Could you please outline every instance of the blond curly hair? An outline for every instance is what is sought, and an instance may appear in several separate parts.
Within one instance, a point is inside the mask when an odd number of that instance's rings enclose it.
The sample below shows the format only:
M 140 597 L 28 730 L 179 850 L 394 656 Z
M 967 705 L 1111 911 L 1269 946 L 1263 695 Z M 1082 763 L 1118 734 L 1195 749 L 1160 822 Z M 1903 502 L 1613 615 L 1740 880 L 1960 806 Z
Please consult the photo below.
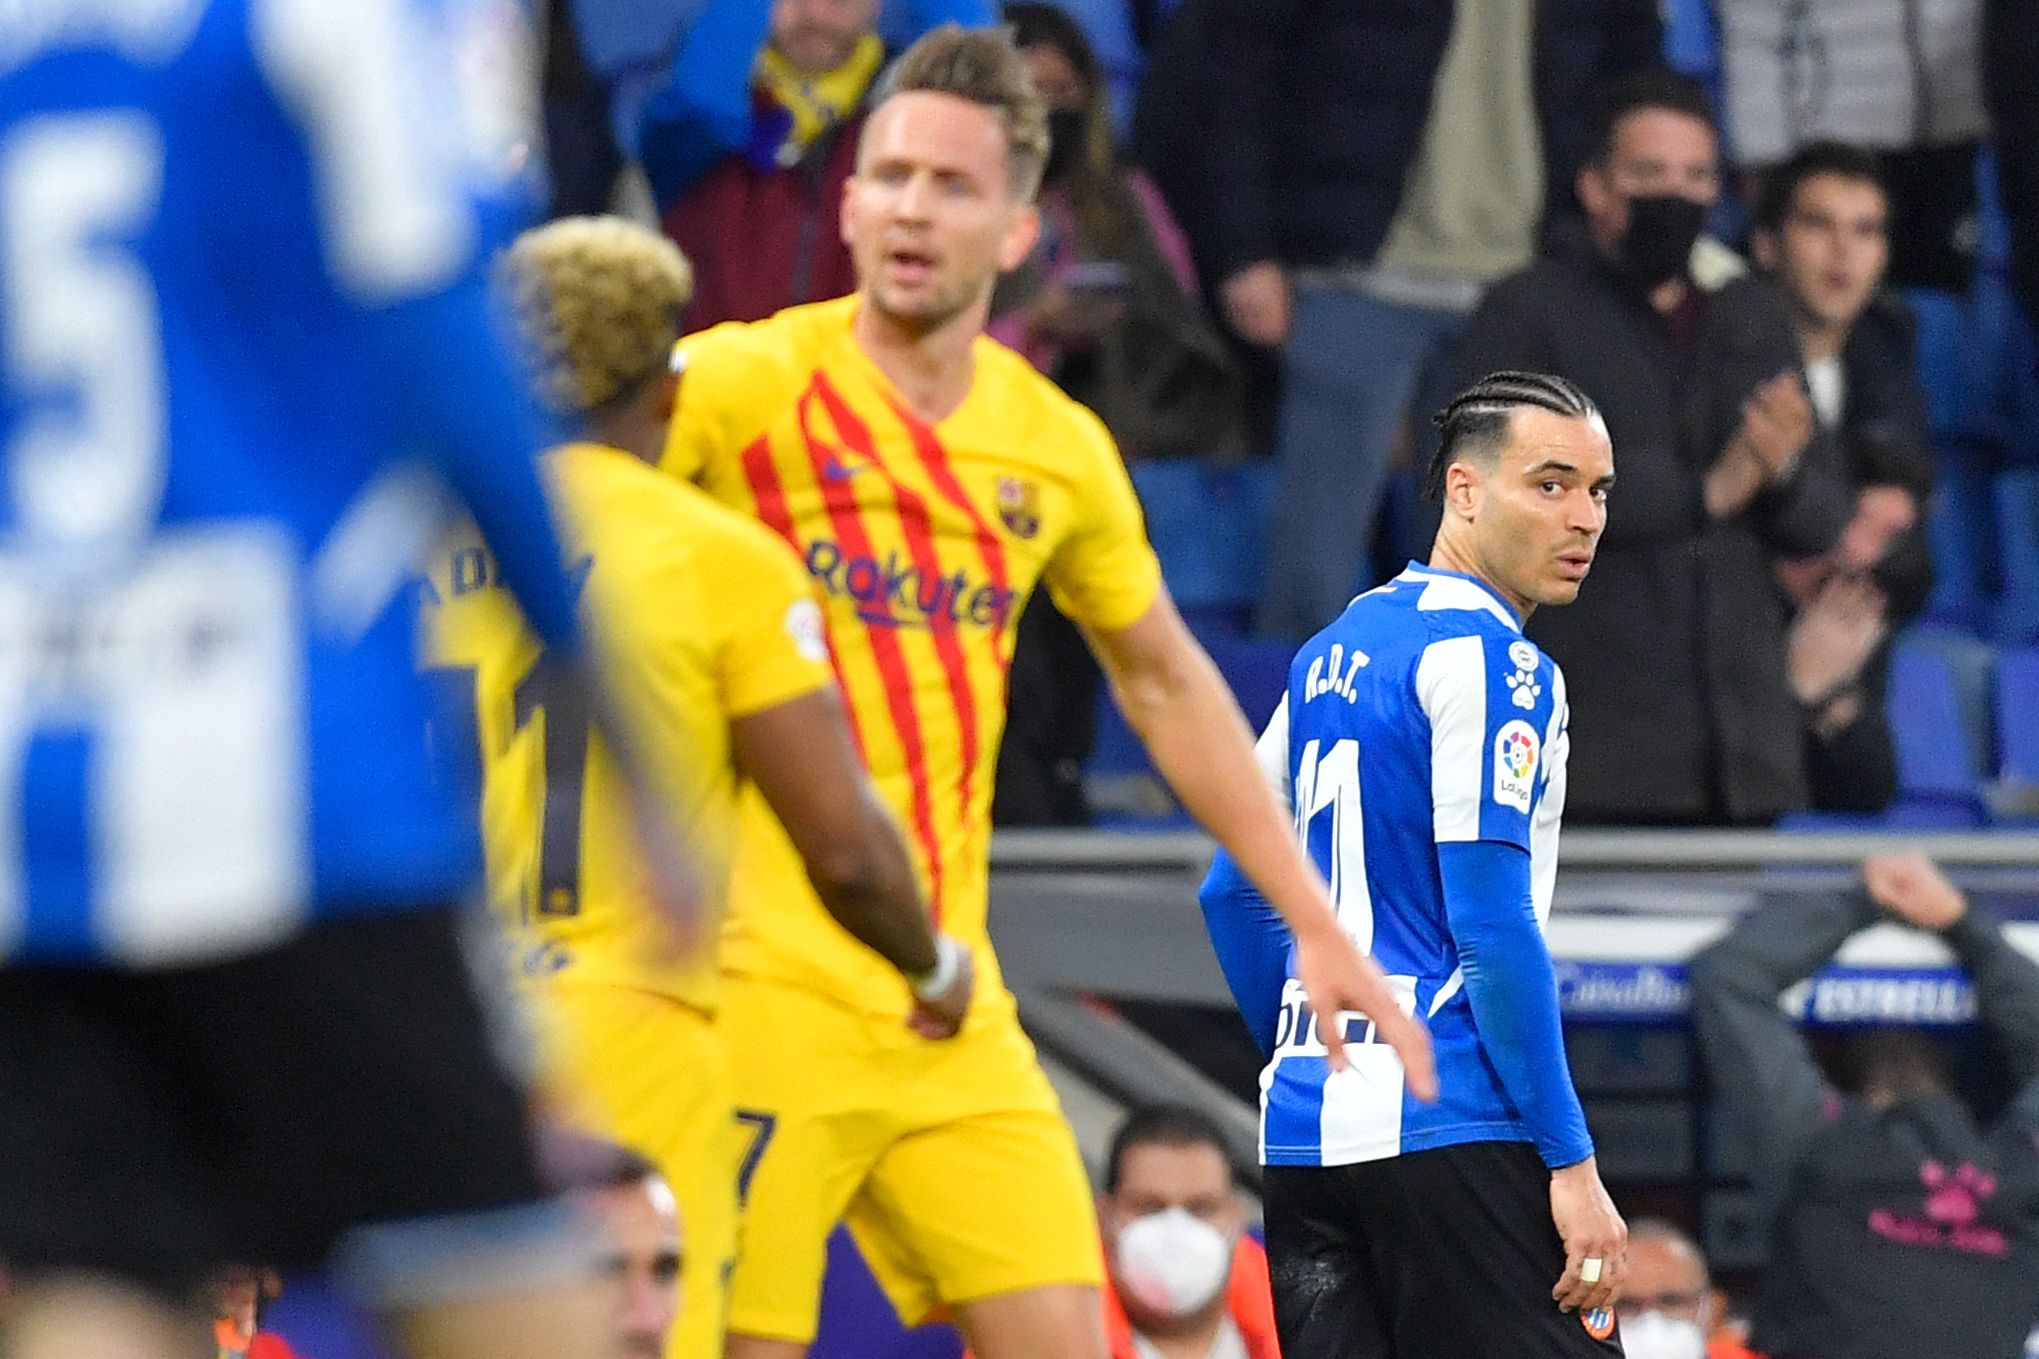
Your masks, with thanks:
M 568 413 L 594 412 L 635 392 L 648 377 L 664 371 L 693 290 L 692 269 L 680 251 L 663 236 L 620 217 L 567 217 L 523 233 L 505 253 L 504 284 L 517 326 L 528 348 L 540 400 L 553 411 Z

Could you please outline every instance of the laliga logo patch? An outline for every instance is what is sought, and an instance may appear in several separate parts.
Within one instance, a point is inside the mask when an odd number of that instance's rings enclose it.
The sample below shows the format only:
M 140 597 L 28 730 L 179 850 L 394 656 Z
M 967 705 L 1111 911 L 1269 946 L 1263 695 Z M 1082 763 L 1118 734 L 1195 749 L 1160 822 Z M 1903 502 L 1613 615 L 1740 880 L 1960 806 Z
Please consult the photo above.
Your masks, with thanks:
M 1542 686 L 1535 681 L 1534 673 L 1539 657 L 1535 648 L 1527 641 L 1517 641 L 1510 644 L 1509 659 L 1517 669 L 1505 679 L 1511 694 L 1511 703 L 1525 710 L 1532 710 L 1542 691 Z
M 789 606 L 783 624 L 785 632 L 792 641 L 797 652 L 803 659 L 817 663 L 826 662 L 829 656 L 825 624 L 819 607 L 812 599 L 799 599 Z
M 1539 742 L 1532 726 L 1518 719 L 1505 723 L 1496 735 L 1494 749 L 1493 798 L 1495 802 L 1515 808 L 1525 814 L 1529 811 L 1539 752 Z
M 1599 1307 L 1581 1314 L 1582 1326 L 1589 1335 L 1596 1340 L 1607 1340 L 1613 1335 L 1615 1328 L 1615 1316 L 1613 1310 L 1607 1307 Z
M 1040 530 L 1040 498 L 1037 483 L 1019 478 L 1002 476 L 996 482 L 996 502 L 1000 519 L 1011 532 L 1023 539 L 1033 538 Z

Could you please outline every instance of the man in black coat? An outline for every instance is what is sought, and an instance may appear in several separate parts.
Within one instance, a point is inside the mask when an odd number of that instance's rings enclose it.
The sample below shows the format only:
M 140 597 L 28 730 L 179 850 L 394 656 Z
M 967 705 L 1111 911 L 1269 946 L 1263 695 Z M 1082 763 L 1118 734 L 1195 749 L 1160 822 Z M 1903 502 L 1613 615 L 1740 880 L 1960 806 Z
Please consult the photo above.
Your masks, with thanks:
M 1769 1251 L 1751 1341 L 1773 1359 L 1915 1359 L 1919 1356 L 2018 1359 L 2039 1312 L 2039 967 L 2007 939 L 2002 925 L 1966 900 L 1931 863 L 1917 855 L 1874 857 L 1863 868 L 1865 890 L 1780 896 L 1747 917 L 1692 963 L 1693 1009 L 1708 1070 L 1727 1110 L 1755 1141 L 1757 1189 L 1769 1217 Z M 1984 1123 L 1953 1091 L 1932 1045 L 1914 1032 L 1869 1030 L 1854 1040 L 1848 1095 L 1831 1086 L 1778 1002 L 1783 991 L 1823 967 L 1851 935 L 1876 923 L 1880 913 L 1941 938 L 1973 981 L 1979 1020 L 2011 1077 L 2015 1094 L 1997 1119 Z
M 1598 823 L 1764 824 L 1807 803 L 1800 709 L 1785 679 L 1785 611 L 1770 572 L 1770 555 L 1818 555 L 1833 546 L 1853 506 L 1834 459 L 1806 455 L 1814 429 L 1796 339 L 1778 295 L 1711 244 L 1694 249 L 1718 188 L 1718 143 L 1703 92 L 1692 82 L 1665 72 L 1622 77 L 1602 92 L 1590 157 L 1576 180 L 1586 231 L 1493 288 L 1470 322 L 1458 358 L 1462 374 L 1517 368 L 1558 373 L 1588 390 L 1605 416 L 1622 470 L 1592 578 L 1574 608 L 1538 613 L 1528 633 L 1564 666 L 1572 711 L 1568 816 Z

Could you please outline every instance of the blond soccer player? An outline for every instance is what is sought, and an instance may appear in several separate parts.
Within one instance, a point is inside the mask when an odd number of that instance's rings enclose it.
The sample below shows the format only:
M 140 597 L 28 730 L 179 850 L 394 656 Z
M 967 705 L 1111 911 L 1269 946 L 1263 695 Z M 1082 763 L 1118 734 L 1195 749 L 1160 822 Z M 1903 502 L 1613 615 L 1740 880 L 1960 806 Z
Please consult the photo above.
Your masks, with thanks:
M 588 437 L 545 458 L 592 629 L 608 652 L 619 693 L 690 839 L 711 904 L 721 898 L 740 788 L 751 786 L 793 855 L 791 870 L 834 918 L 826 928 L 857 939 L 916 1032 L 901 1035 L 911 1045 L 954 1034 L 972 994 L 969 950 L 933 930 L 901 836 L 862 768 L 829 667 L 817 606 L 797 558 L 761 526 L 652 468 L 681 379 L 668 362 L 691 281 L 684 258 L 659 236 L 617 219 L 568 219 L 524 235 L 510 251 L 506 270 L 517 320 L 536 352 L 541 393 L 555 410 L 580 421 Z M 670 960 L 644 901 L 626 806 L 605 748 L 553 683 L 547 660 L 502 587 L 486 545 L 470 537 L 443 550 L 431 569 L 425 621 L 431 671 L 455 717 L 437 733 L 450 756 L 477 743 L 491 897 L 512 917 L 513 972 L 536 996 L 549 1083 L 570 1119 L 652 1158 L 678 1198 L 692 1259 L 668 1356 L 703 1359 L 721 1353 L 723 1279 L 734 1251 L 737 1184 L 744 1151 L 715 1030 L 718 982 L 712 950 L 686 965 Z
M 689 372 L 662 465 L 759 520 L 800 555 L 822 599 L 833 664 L 880 793 L 899 816 L 940 925 L 973 947 L 982 967 L 977 999 L 957 1041 L 939 1047 L 908 1042 L 896 979 L 820 912 L 784 836 L 756 806 L 746 809 L 725 943 L 725 1038 L 753 1164 L 731 1304 L 729 1354 L 744 1359 L 798 1357 L 814 1336 L 826 1235 L 844 1217 L 905 1321 L 953 1311 L 982 1359 L 1102 1359 L 1098 1237 L 1078 1150 L 1001 982 L 986 939 L 991 788 L 1016 621 L 1038 583 L 1084 628 L 1131 723 L 1184 802 L 1261 886 L 1294 930 L 1305 988 L 1320 1009 L 1373 1015 L 1421 1094 L 1433 1087 L 1427 1038 L 1345 936 L 1252 759 L 1251 737 L 1227 688 L 1169 603 L 1121 459 L 1100 422 L 982 332 L 995 278 L 1025 259 L 1040 227 L 1033 203 L 1048 147 L 1043 108 L 1006 36 L 948 28 L 927 36 L 900 59 L 866 124 L 841 216 L 861 284 L 856 295 L 689 337 L 679 352 Z

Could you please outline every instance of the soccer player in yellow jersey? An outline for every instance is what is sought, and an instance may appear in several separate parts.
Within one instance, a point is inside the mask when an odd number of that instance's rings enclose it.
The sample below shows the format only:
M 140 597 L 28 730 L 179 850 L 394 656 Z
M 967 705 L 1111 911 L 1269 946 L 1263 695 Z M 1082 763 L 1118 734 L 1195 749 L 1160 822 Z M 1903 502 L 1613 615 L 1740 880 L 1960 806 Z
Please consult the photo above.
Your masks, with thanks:
M 827 661 L 820 617 L 797 558 L 764 528 L 646 465 L 658 453 L 679 381 L 668 360 L 691 282 L 683 257 L 658 235 L 616 219 L 569 219 L 524 235 L 510 251 L 507 268 L 516 316 L 537 352 L 541 392 L 556 410 L 579 418 L 590 438 L 546 455 L 570 551 L 584 555 L 584 603 L 626 709 L 688 834 L 710 903 L 720 901 L 741 783 L 753 785 L 794 849 L 791 870 L 842 924 L 826 926 L 869 962 L 920 1035 L 901 1034 L 908 1045 L 955 1034 L 973 985 L 967 951 L 932 931 L 901 835 L 861 767 Z M 708 1359 L 720 1353 L 724 1275 L 734 1251 L 737 1184 L 747 1151 L 712 1032 L 718 986 L 713 951 L 684 965 L 661 953 L 608 754 L 552 684 L 552 673 L 478 538 L 457 542 L 435 560 L 425 619 L 433 673 L 450 700 L 473 708 L 442 740 L 480 742 L 483 819 L 492 897 L 513 916 L 514 970 L 535 994 L 550 1084 L 571 1119 L 653 1158 L 678 1197 L 690 1248 L 680 1316 L 666 1351 L 673 1359 Z M 791 1018 L 770 1022 L 780 1041 L 804 1036 Z
M 1257 768 L 1236 702 L 1167 599 L 1127 475 L 1102 424 L 982 332 L 994 279 L 1026 257 L 1039 228 L 1033 203 L 1047 148 L 1043 107 L 1006 35 L 948 28 L 927 36 L 900 59 L 865 126 L 842 220 L 861 283 L 855 296 L 689 337 L 679 351 L 688 373 L 662 465 L 759 519 L 800 554 L 822 595 L 833 664 L 878 788 L 900 817 L 941 926 L 973 946 L 982 968 L 976 1004 L 954 1044 L 912 1046 L 899 1031 L 904 999 L 876 963 L 820 914 L 781 831 L 747 806 L 725 939 L 725 1033 L 739 1109 L 755 1122 L 742 1248 L 733 1282 L 728 1353 L 741 1359 L 797 1357 L 813 1337 L 826 1234 L 844 1216 L 905 1320 L 951 1308 L 982 1359 L 1102 1359 L 1098 1247 L 1091 1198 L 1073 1140 L 1015 1014 L 986 942 L 990 783 L 1005 714 L 1006 672 L 1018 616 L 1038 582 L 1084 627 L 1131 723 L 1188 807 L 1232 852 L 1293 928 L 1305 987 L 1319 1011 L 1368 1013 L 1404 1058 L 1419 1096 L 1433 1087 L 1427 1037 L 1344 933 Z

